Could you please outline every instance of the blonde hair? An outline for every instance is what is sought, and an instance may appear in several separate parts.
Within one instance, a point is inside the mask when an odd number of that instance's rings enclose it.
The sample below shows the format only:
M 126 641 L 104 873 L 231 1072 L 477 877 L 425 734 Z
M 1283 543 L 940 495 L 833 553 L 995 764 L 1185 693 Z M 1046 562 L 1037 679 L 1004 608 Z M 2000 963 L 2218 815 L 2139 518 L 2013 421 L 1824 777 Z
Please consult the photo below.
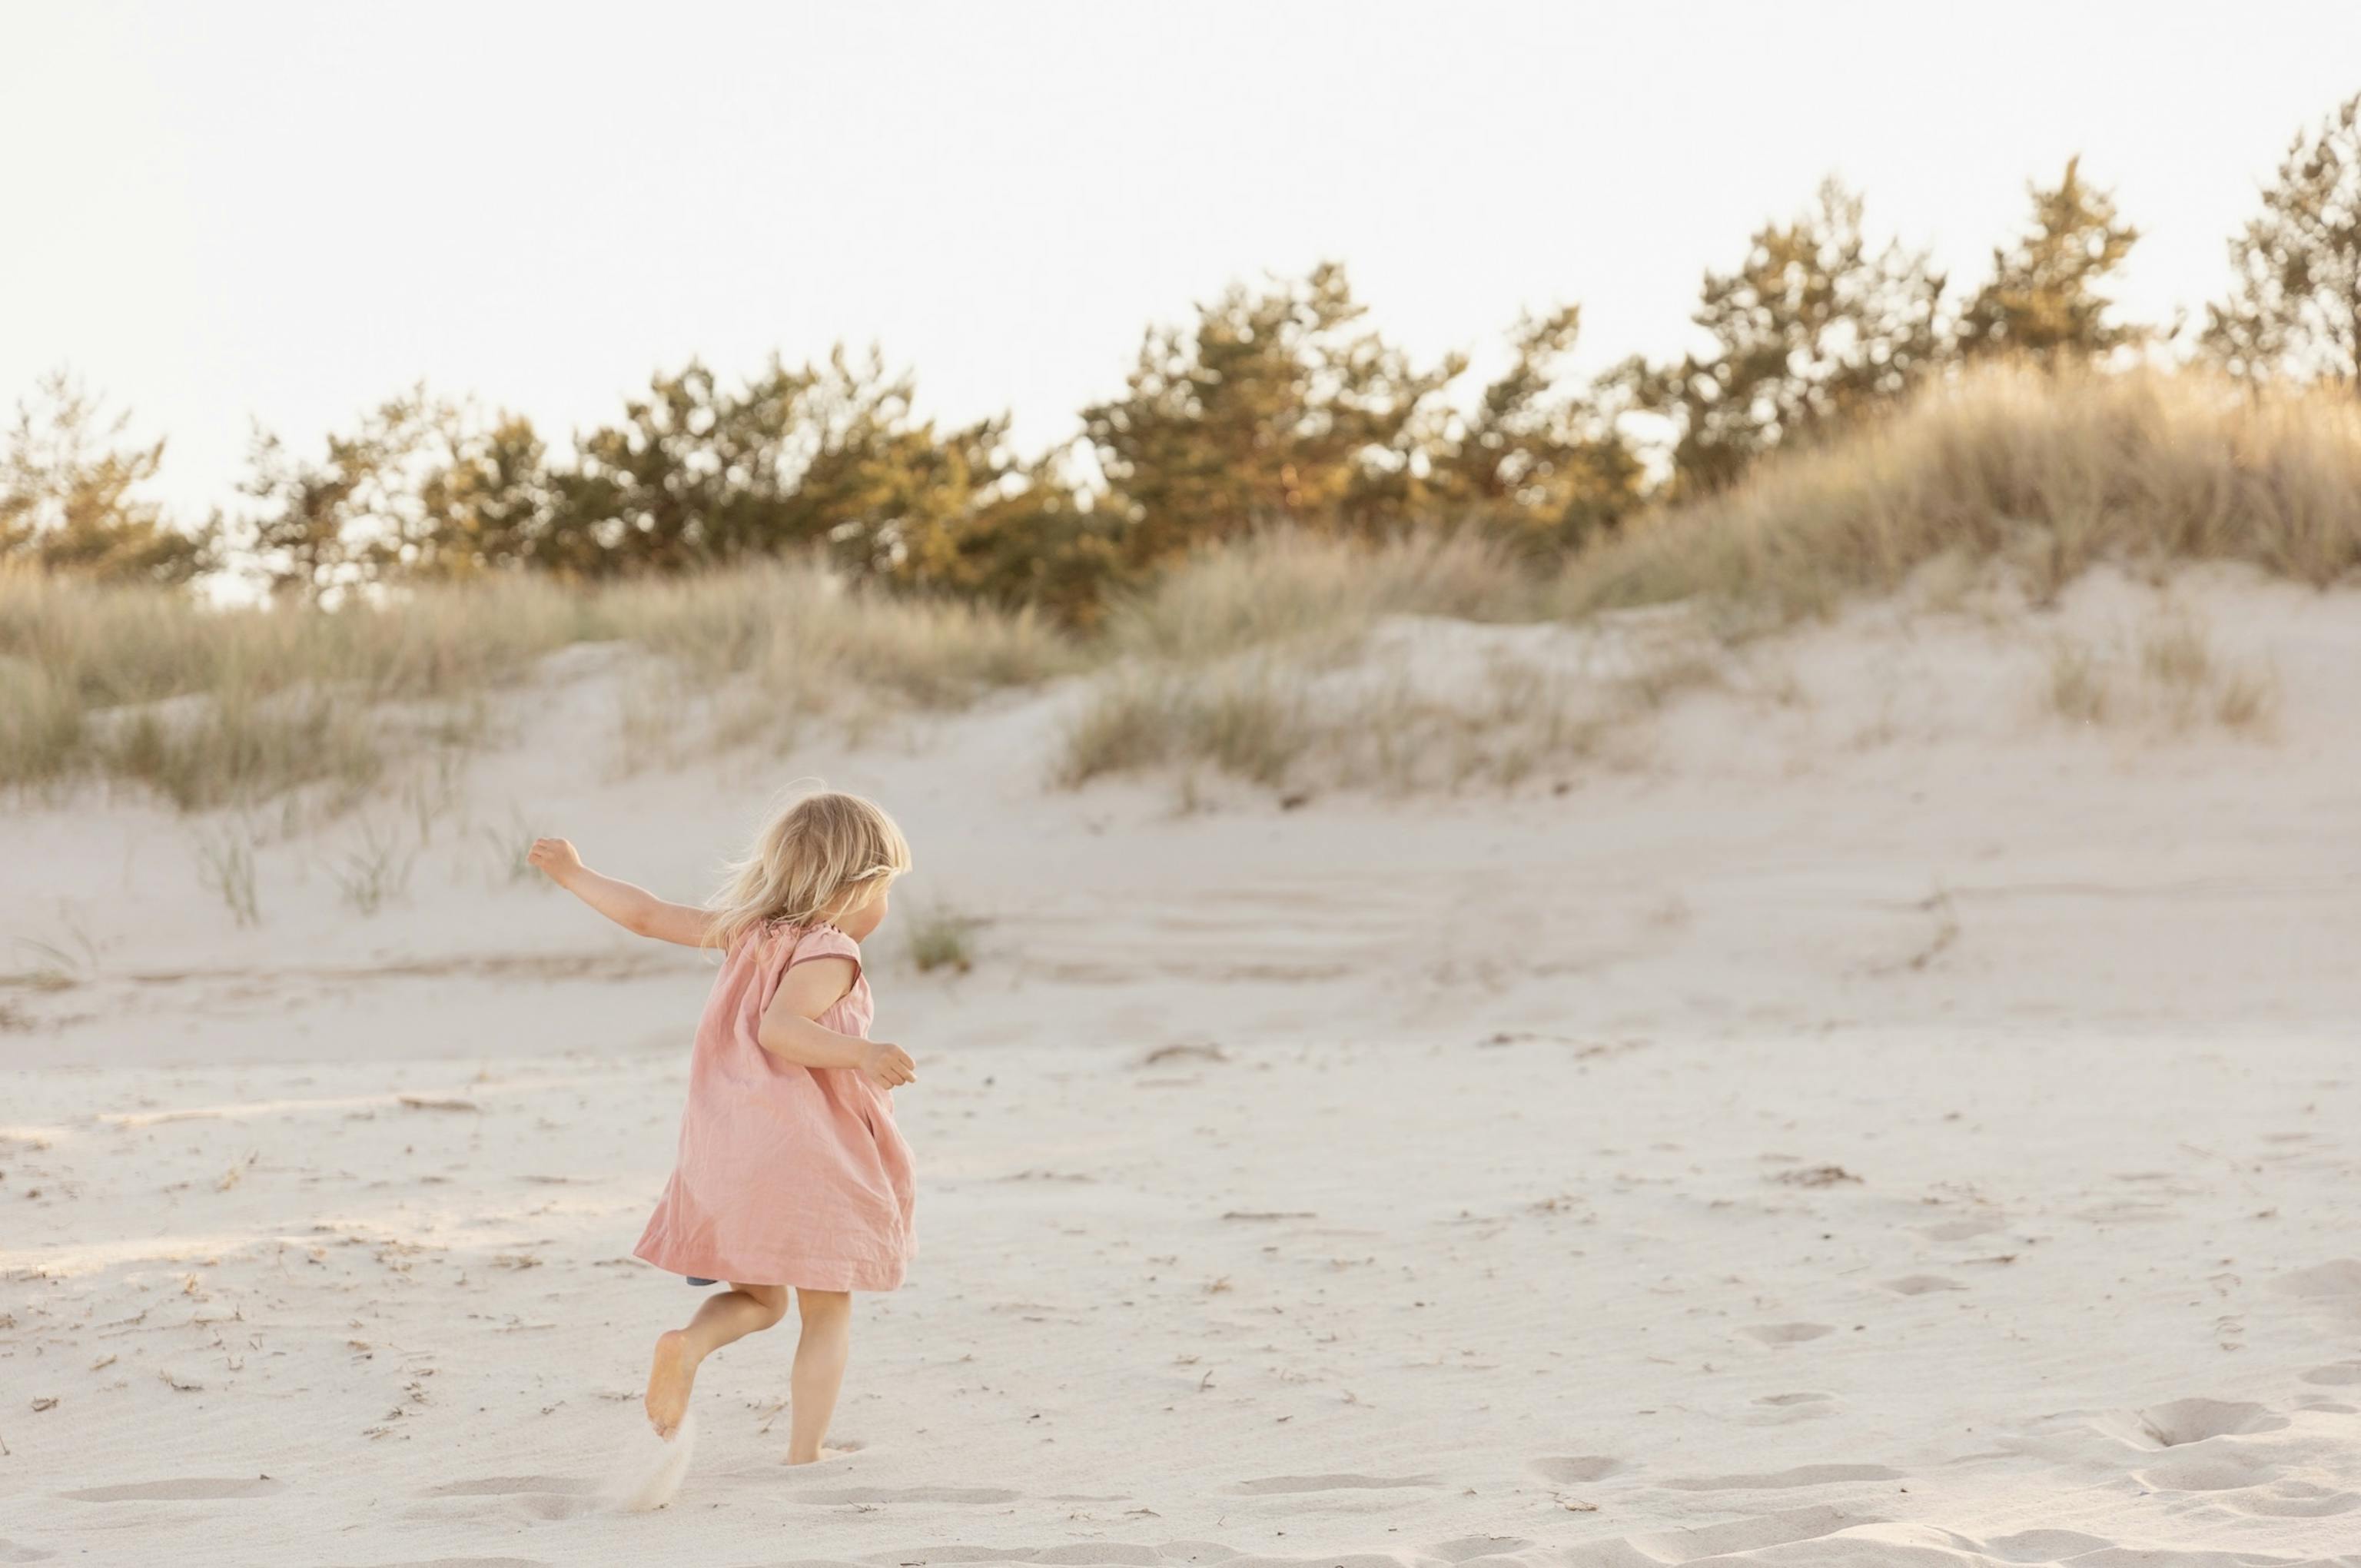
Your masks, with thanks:
M 778 813 L 759 834 L 751 854 L 729 867 L 727 880 L 708 905 L 712 913 L 707 945 L 727 951 L 756 928 L 774 924 L 806 926 L 837 920 L 912 867 L 911 852 L 900 828 L 882 807 L 862 796 L 826 791 L 805 795 Z

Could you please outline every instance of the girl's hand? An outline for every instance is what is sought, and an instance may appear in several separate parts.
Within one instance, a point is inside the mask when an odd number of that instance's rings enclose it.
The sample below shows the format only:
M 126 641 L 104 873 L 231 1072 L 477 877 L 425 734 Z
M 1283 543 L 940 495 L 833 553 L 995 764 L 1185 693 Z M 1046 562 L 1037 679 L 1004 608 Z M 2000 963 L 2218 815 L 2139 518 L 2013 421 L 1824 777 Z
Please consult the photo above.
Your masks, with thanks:
M 915 1062 L 898 1045 L 868 1041 L 858 1069 L 880 1089 L 886 1090 L 915 1081 Z
M 532 845 L 528 858 L 529 863 L 562 885 L 573 874 L 582 870 L 582 862 L 577 851 L 569 840 L 560 838 L 538 838 Z

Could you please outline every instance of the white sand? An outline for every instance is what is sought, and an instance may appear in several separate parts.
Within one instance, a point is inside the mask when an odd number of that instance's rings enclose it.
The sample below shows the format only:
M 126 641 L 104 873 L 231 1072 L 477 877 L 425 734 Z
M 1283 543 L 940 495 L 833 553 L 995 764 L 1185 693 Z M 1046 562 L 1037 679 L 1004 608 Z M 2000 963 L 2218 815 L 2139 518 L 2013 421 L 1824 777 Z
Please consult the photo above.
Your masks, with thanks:
M 1756 652 L 1762 690 L 1684 696 L 1608 751 L 1515 791 L 1390 801 L 1327 794 L 1295 812 L 1242 789 L 1180 816 L 1169 779 L 1052 793 L 1040 781 L 1068 689 L 790 756 L 610 776 L 613 662 L 594 649 L 562 658 L 415 855 L 407 893 L 365 918 L 337 896 L 358 817 L 263 850 L 258 929 L 237 930 L 199 878 L 191 821 L 96 796 L 0 817 L 10 969 L 67 968 L 71 986 L 9 985 L 0 1049 L 0 1563 L 1324 1563 L 2249 1564 L 2361 1561 L 2361 1070 L 2354 1060 L 2361 1003 L 2361 601 L 2213 576 L 2183 581 L 2224 653 L 2274 664 L 2282 693 L 2275 739 L 2136 718 L 2081 734 L 2039 709 L 2045 636 L 2136 625 L 2148 590 L 2100 580 L 2038 623 L 1864 614 Z M 835 1462 L 785 1468 L 785 1331 L 724 1351 L 698 1383 L 699 1453 L 670 1508 L 617 1517 L 595 1505 L 635 1421 L 646 1342 L 697 1298 L 626 1256 L 664 1170 L 705 970 L 502 872 L 484 824 L 568 832 L 600 868 L 693 896 L 776 784 L 802 771 L 886 798 L 923 861 L 900 901 L 988 913 L 974 973 L 918 977 L 891 927 L 873 947 L 880 1028 L 920 1060 L 899 1113 L 921 1160 L 921 1255 L 903 1293 L 862 1300 Z M 1497 645 L 1578 663 L 1570 633 L 1424 625 L 1386 634 L 1434 670 Z M 365 816 L 415 844 L 419 827 L 390 799 Z

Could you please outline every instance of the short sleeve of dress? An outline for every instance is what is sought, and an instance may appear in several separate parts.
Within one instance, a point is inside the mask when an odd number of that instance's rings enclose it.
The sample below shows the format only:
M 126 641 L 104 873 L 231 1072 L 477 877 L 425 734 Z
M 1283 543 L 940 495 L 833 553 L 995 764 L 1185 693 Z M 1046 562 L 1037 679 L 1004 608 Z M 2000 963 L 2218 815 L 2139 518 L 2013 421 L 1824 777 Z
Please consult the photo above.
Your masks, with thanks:
M 832 927 L 820 924 L 797 934 L 786 963 L 783 968 L 787 969 L 814 959 L 839 957 L 850 959 L 854 964 L 856 980 L 862 967 L 860 948 L 852 939 Z

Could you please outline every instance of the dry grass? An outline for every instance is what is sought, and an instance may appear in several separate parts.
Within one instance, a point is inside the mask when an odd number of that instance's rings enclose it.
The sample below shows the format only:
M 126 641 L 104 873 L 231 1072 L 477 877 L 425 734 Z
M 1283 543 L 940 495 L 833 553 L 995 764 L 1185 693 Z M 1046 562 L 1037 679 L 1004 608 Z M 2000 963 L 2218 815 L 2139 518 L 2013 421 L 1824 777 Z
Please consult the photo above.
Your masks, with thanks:
M 781 562 L 702 576 L 648 580 L 606 588 L 589 597 L 587 609 L 600 635 L 631 641 L 677 661 L 702 680 L 750 674 L 765 692 L 813 712 L 856 687 L 935 708 L 959 707 L 996 688 L 1036 683 L 1077 666 L 1076 647 L 1050 625 L 1028 614 L 1003 612 L 958 602 L 896 598 L 849 589 L 839 578 L 808 565 Z
M 1106 621 L 1106 642 L 1116 652 L 1148 659 L 1199 663 L 1260 648 L 1283 648 L 1301 663 L 1338 658 L 1355 650 L 1380 615 L 1416 613 L 1489 622 L 1546 619 L 1545 584 L 1497 546 L 1470 532 L 1422 532 L 1371 544 L 1310 533 L 1274 531 L 1198 554 L 1162 576 L 1153 587 L 1114 607 Z
M 2187 607 L 2166 604 L 2143 625 L 2111 642 L 2092 643 L 2062 637 L 2052 642 L 2042 685 L 2045 707 L 2073 724 L 2141 723 L 2177 733 L 2210 722 L 2246 735 L 2268 735 L 2278 709 L 2279 685 L 2274 671 L 2226 657 L 2217 651 L 2206 624 Z
M 198 834 L 196 847 L 200 876 L 204 886 L 221 899 L 238 927 L 245 927 L 258 924 L 261 917 L 257 888 L 256 836 L 250 827 L 242 823 L 225 823 L 215 830 Z
M 1771 629 L 1827 612 L 1849 594 L 1894 592 L 1915 570 L 1951 555 L 1950 574 L 1987 562 L 2010 567 L 2034 603 L 2049 603 L 2067 582 L 2102 559 L 2139 564 L 2230 558 L 2313 585 L 2334 584 L 2361 565 L 2361 404 L 2326 391 L 2273 390 L 2257 396 L 2194 371 L 2055 374 L 2000 367 L 1933 387 L 1887 421 L 1822 447 L 1773 457 L 1730 492 L 1637 527 L 1574 562 L 1557 593 L 1564 613 L 1701 598 L 1734 632 Z
M 486 696 L 523 677 L 540 657 L 574 641 L 627 640 L 665 655 L 674 676 L 628 714 L 635 750 L 653 745 L 702 695 L 716 713 L 708 745 L 789 732 L 796 720 L 825 710 L 864 711 L 879 699 L 943 708 L 1080 666 L 1085 656 L 1071 641 L 1027 615 L 853 593 L 809 565 L 782 562 L 701 577 L 582 587 L 531 577 L 423 589 L 326 609 L 297 605 L 210 608 L 181 594 L 89 586 L 19 573 L 0 575 L 0 784 L 50 791 L 96 778 L 147 784 L 184 811 L 258 801 L 316 782 L 329 786 L 331 805 L 349 805 L 408 762 L 445 757 L 480 740 L 488 720 Z
M 535 873 L 529 861 L 530 848 L 537 835 L 533 825 L 521 808 L 511 803 L 505 825 L 480 825 L 474 828 L 474 840 L 478 846 L 487 885 L 496 887 L 523 883 L 549 890 L 556 885 Z
M 1070 789 L 1104 776 L 1179 765 L 1184 806 L 1199 800 L 1199 769 L 1274 789 L 1299 784 L 1400 791 L 1488 776 L 1513 783 L 1547 760 L 1587 749 L 1594 729 L 1566 720 L 1568 696 L 1560 678 L 1510 661 L 1495 663 L 1469 690 L 1443 696 L 1399 673 L 1350 667 L 1383 616 L 1417 613 L 1479 622 L 1547 620 L 1547 582 L 1475 533 L 1428 532 L 1370 543 L 1301 532 L 1273 532 L 1195 556 L 1109 614 L 1103 650 L 1119 660 L 1066 725 L 1051 778 Z
M 2218 678 L 2209 696 L 2213 718 L 2221 727 L 2236 731 L 2268 736 L 2276 727 L 2281 690 L 2274 671 L 2249 669 L 2226 673 Z
M 982 923 L 974 918 L 938 904 L 921 910 L 912 916 L 908 928 L 908 947 L 914 965 L 923 973 L 948 968 L 963 974 L 972 970 L 975 958 L 975 938 Z
M 1205 671 L 1127 667 L 1102 682 L 1066 728 L 1053 777 L 1071 789 L 1103 775 L 1134 772 L 1175 762 L 1205 762 L 1222 772 L 1268 785 L 1279 785 L 1329 718 L 1316 713 L 1308 699 L 1306 671 L 1260 663 Z
M 1476 784 L 1510 789 L 1542 772 L 1590 759 L 1613 726 L 1628 696 L 1620 684 L 1602 686 L 1543 664 L 1503 653 L 1487 659 L 1475 682 L 1458 690 L 1431 690 L 1400 679 L 1367 695 L 1323 737 L 1328 761 L 1324 782 L 1401 795 L 1430 788 L 1461 788 Z
M 583 634 L 583 606 L 556 584 L 511 581 L 338 608 L 210 608 L 181 594 L 130 588 L 103 588 L 16 572 L 0 576 L 0 784 L 46 788 L 105 776 L 148 784 L 184 810 L 260 798 L 323 779 L 351 795 L 382 775 L 390 753 L 471 740 L 483 721 L 479 694 L 522 674 L 538 655 Z
M 158 706 L 104 717 L 115 721 L 92 725 L 90 757 L 111 775 L 148 784 L 184 811 L 262 796 L 300 784 L 326 781 L 339 804 L 347 804 L 374 784 L 385 771 L 385 736 L 368 710 L 319 691 L 257 698 L 236 688 L 213 699 Z
M 1328 673 L 1261 656 L 1200 669 L 1129 665 L 1099 684 L 1065 726 L 1052 782 L 1071 789 L 1101 777 L 1180 765 L 1184 807 L 1200 800 L 1199 768 L 1267 788 L 1363 788 L 1395 794 L 1484 783 L 1509 788 L 1546 767 L 1589 758 L 1631 696 L 1622 684 L 1591 682 L 1528 660 L 1504 655 L 1488 658 L 1472 679 L 1441 685 L 1413 678 L 1406 669 L 1362 669 Z
M 848 589 L 840 579 L 806 564 L 757 565 L 704 576 L 645 581 L 605 589 L 591 603 L 599 633 L 643 646 L 667 659 L 668 672 L 651 674 L 626 696 L 621 735 L 627 762 L 675 754 L 671 732 L 698 710 L 707 721 L 699 742 L 706 748 L 790 740 L 807 719 L 831 713 L 855 727 L 873 720 L 879 703 L 939 710 L 962 707 L 995 690 L 1036 684 L 1082 666 L 1086 652 L 1052 625 L 1027 613 L 1010 613 L 950 601 L 897 598 Z
M 405 897 L 417 850 L 400 842 L 399 835 L 365 822 L 355 844 L 328 866 L 343 903 L 362 916 L 374 916 L 388 901 Z
M 2113 681 L 2099 655 L 2086 645 L 2062 637 L 2052 643 L 2048 663 L 2046 692 L 2048 707 L 2059 716 L 2076 724 L 2095 724 L 2105 720 L 2114 706 Z
M 2214 675 L 2214 657 L 2208 629 L 2193 613 L 2180 607 L 2167 607 L 2144 629 L 2138 647 L 2143 672 L 2152 683 L 2169 692 L 2184 694 L 2203 690 Z

